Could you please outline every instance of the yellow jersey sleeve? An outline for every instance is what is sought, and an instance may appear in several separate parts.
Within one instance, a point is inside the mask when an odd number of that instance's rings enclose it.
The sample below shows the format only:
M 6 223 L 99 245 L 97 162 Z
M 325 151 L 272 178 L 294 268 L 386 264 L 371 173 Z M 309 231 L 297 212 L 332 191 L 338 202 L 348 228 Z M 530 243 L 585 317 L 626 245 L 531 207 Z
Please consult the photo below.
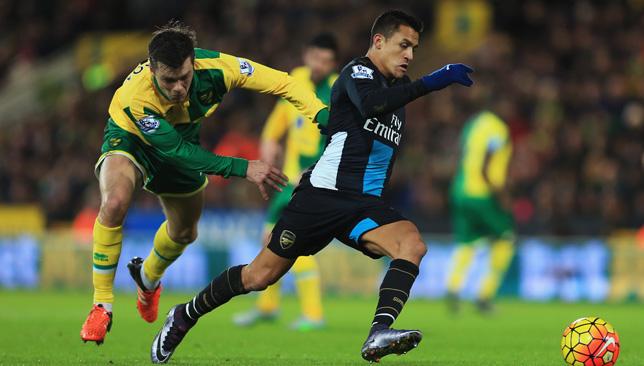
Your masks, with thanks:
M 222 53 L 220 56 L 220 64 L 224 71 L 224 81 L 228 91 L 234 88 L 242 88 L 257 91 L 261 93 L 276 95 L 285 99 L 295 106 L 302 115 L 309 119 L 314 120 L 318 113 L 327 107 L 316 97 L 314 92 L 285 72 L 279 71 L 247 59 L 227 55 Z
M 495 123 L 491 126 L 490 133 L 487 139 L 487 149 L 492 154 L 487 174 L 494 189 L 499 189 L 505 186 L 508 173 L 508 168 L 512 152 L 512 145 L 509 134 L 509 131 L 505 123 L 495 116 L 496 118 Z

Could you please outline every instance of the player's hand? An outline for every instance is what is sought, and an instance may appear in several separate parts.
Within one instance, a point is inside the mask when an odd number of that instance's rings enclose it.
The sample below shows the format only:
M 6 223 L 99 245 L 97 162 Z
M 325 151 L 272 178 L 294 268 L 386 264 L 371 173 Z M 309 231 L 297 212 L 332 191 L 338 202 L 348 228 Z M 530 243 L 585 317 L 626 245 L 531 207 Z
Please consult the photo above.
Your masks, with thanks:
M 278 169 L 265 162 L 257 160 L 248 161 L 248 166 L 246 174 L 246 179 L 257 185 L 263 198 L 268 201 L 267 185 L 276 190 L 281 192 L 283 187 L 287 185 L 288 179 L 286 175 L 285 175 Z
M 440 90 L 454 83 L 458 83 L 467 87 L 471 86 L 473 83 L 468 74 L 474 71 L 472 68 L 464 64 L 449 64 L 421 78 L 426 87 L 431 90 Z

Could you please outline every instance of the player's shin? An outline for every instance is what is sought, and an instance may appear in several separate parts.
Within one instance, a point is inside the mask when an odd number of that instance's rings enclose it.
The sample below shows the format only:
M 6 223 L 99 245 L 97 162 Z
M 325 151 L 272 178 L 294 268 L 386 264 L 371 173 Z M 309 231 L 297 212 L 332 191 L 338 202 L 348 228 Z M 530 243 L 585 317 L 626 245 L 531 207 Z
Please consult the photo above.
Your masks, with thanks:
M 178 243 L 171 239 L 168 233 L 167 226 L 167 220 L 161 224 L 154 237 L 154 245 L 148 256 L 143 263 L 143 274 L 142 279 L 147 290 L 154 290 L 157 286 L 166 269 L 182 254 L 188 244 Z
M 459 294 L 464 284 L 465 278 L 469 271 L 469 268 L 475 253 L 473 245 L 462 244 L 457 247 L 453 257 L 453 267 L 449 275 L 447 286 L 447 289 L 450 294 Z
M 202 316 L 224 304 L 234 297 L 240 295 L 250 292 L 244 288 L 242 281 L 242 270 L 245 265 L 239 265 L 231 267 L 224 271 L 190 301 L 180 308 L 182 312 L 185 316 L 186 320 L 195 322 Z
M 490 270 L 485 278 L 483 279 L 481 289 L 479 295 L 480 300 L 490 301 L 495 297 L 505 274 L 511 262 L 514 252 L 514 246 L 512 241 L 507 239 L 501 239 L 494 242 L 490 251 Z
M 394 259 L 391 262 L 388 270 L 381 284 L 379 294 L 379 300 L 372 325 L 372 331 L 375 330 L 390 327 L 401 312 L 403 307 L 409 296 L 410 290 L 419 272 L 419 267 L 413 263 L 403 259 Z
M 93 274 L 94 296 L 94 303 L 98 304 L 102 304 L 104 308 L 110 311 L 114 299 L 113 292 L 113 284 L 117 265 L 120 256 L 123 236 L 122 231 L 122 226 L 114 227 L 110 228 L 102 225 L 97 219 L 94 226 L 93 233 Z
M 292 267 L 292 271 L 295 276 L 296 285 L 298 296 L 300 300 L 302 315 L 307 319 L 313 321 L 322 321 L 322 311 L 321 290 L 319 270 L 316 260 L 311 256 L 302 256 L 297 259 Z

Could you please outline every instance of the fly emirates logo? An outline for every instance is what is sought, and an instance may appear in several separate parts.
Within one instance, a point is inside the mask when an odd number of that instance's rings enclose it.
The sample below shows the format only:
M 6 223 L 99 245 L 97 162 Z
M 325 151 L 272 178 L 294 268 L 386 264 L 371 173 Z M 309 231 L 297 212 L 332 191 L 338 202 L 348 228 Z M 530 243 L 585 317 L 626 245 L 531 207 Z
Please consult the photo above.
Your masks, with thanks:
M 382 123 L 376 118 L 370 118 L 365 121 L 363 128 L 394 143 L 398 146 L 400 142 L 401 137 L 402 121 L 393 113 L 391 120 L 388 125 Z

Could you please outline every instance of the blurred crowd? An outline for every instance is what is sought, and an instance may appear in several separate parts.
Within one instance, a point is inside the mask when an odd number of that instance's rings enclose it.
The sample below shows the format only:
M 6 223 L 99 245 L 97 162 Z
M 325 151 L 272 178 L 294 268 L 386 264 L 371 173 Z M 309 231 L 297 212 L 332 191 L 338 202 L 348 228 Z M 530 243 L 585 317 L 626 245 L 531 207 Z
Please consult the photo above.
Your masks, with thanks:
M 476 68 L 474 88 L 451 87 L 410 104 L 407 113 L 408 128 L 388 195 L 393 203 L 428 232 L 449 233 L 448 188 L 458 160 L 458 133 L 468 118 L 481 109 L 492 109 L 508 122 L 515 147 L 508 187 L 514 198 L 513 209 L 520 233 L 554 235 L 604 234 L 618 228 L 635 228 L 644 224 L 644 5 L 642 1 L 551 1 L 499 2 L 482 0 L 492 11 L 491 29 L 475 48 L 443 50 L 431 39 L 439 1 L 412 1 L 400 6 L 418 15 L 427 25 L 413 68 L 415 76 L 449 62 L 466 62 Z M 71 46 L 81 33 L 130 30 L 149 31 L 175 17 L 197 30 L 199 46 L 246 57 L 285 71 L 299 65 L 301 46 L 319 31 L 333 31 L 339 38 L 341 48 L 340 65 L 367 51 L 371 21 L 388 6 L 385 1 L 350 0 L 276 1 L 104 1 L 91 0 L 53 1 L 0 1 L 0 89 L 15 70 L 24 70 Z M 99 153 L 109 100 L 124 77 L 117 77 L 109 87 L 89 93 L 78 81 L 78 88 L 59 96 L 49 111 L 0 128 L 0 203 L 41 203 L 51 224 L 70 221 L 84 209 L 95 210 L 100 200 L 93 168 Z M 255 158 L 259 134 L 275 98 L 244 91 L 231 92 L 214 116 L 204 121 L 201 135 L 204 147 Z M 252 185 L 243 181 L 214 179 L 207 190 L 208 207 L 261 208 L 264 204 Z M 159 206 L 153 196 L 141 192 L 134 205 L 153 209 Z

